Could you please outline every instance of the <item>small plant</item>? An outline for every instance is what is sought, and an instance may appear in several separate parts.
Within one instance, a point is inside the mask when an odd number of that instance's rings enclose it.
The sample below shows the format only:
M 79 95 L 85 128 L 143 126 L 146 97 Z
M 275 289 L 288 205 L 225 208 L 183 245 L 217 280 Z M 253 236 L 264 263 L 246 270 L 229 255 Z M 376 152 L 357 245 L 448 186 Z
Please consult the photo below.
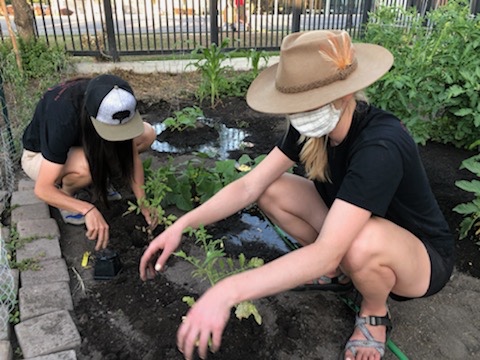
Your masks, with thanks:
M 18 307 L 16 307 L 16 309 L 9 314 L 9 321 L 12 325 L 16 325 L 16 324 L 20 323 L 20 313 L 18 309 Z
M 10 241 L 4 244 L 5 248 L 7 251 L 7 257 L 10 269 L 18 269 L 21 271 L 31 270 L 36 271 L 40 270 L 39 262 L 43 256 L 44 258 L 46 253 L 41 253 L 35 258 L 27 258 L 23 260 L 18 262 L 15 260 L 16 256 L 16 251 L 27 243 L 28 243 L 34 240 L 34 238 L 24 238 L 20 239 L 19 234 L 16 227 L 12 225 L 10 232 Z
M 471 193 L 475 196 L 473 200 L 469 202 L 458 205 L 452 210 L 464 216 L 464 218 L 460 225 L 460 239 L 464 239 L 473 228 L 477 228 L 475 235 L 477 239 L 480 238 L 480 180 L 474 179 L 470 181 L 466 180 L 460 180 L 455 182 L 455 185 L 461 189 Z M 473 173 L 478 177 L 480 177 L 480 153 L 463 161 L 461 167 L 466 169 Z M 475 242 L 480 246 L 480 241 Z
M 176 165 L 172 164 L 174 159 L 170 158 L 168 164 L 160 167 L 154 171 L 151 168 L 151 159 L 144 160 L 145 183 L 144 187 L 147 199 L 142 199 L 140 204 L 129 203 L 129 208 L 125 214 L 133 212 L 140 213 L 142 205 L 155 210 L 158 216 L 158 223 L 168 226 L 177 218 L 165 214 L 164 208 L 170 205 L 175 205 L 179 210 L 188 211 L 207 200 L 226 185 L 244 175 L 246 167 L 249 170 L 257 165 L 266 155 L 262 155 L 252 160 L 248 155 L 244 155 L 237 161 L 229 159 L 216 161 L 213 166 L 206 166 L 208 157 L 205 153 L 197 153 L 197 157 Z
M 197 106 L 187 107 L 181 110 L 174 112 L 174 117 L 169 117 L 163 121 L 164 126 L 171 131 L 178 131 L 180 132 L 190 128 L 196 128 L 197 124 L 198 118 L 204 117 L 203 111 Z
M 174 253 L 174 255 L 183 259 L 192 264 L 195 268 L 192 273 L 192 277 L 199 277 L 203 280 L 208 280 L 211 286 L 215 285 L 219 281 L 227 277 L 244 271 L 262 266 L 265 262 L 261 259 L 256 257 L 247 260 L 243 253 L 239 255 L 237 261 L 231 258 L 227 258 L 224 250 L 223 239 L 212 240 L 212 236 L 208 234 L 204 227 L 200 226 L 196 231 L 190 228 L 185 231 L 190 235 L 196 238 L 195 242 L 204 250 L 205 258 L 201 259 L 191 255 L 187 255 L 183 250 Z M 235 313 L 238 319 L 247 318 L 252 314 L 256 322 L 260 325 L 262 321 L 260 314 L 253 303 L 249 301 L 245 301 L 237 304 Z M 184 297 L 183 301 L 192 306 L 195 300 L 191 297 Z
M 146 196 L 135 203 L 128 201 L 129 206 L 127 210 L 123 215 L 134 213 L 138 215 L 141 213 L 142 208 L 148 208 L 150 212 L 150 216 L 153 224 L 147 228 L 143 229 L 147 233 L 150 238 L 154 229 L 157 225 L 163 225 L 165 228 L 169 226 L 176 220 L 176 216 L 172 214 L 167 215 L 162 204 L 166 195 L 173 190 L 166 184 L 175 176 L 174 169 L 171 165 L 161 167 L 154 172 L 151 168 L 152 158 L 145 160 L 143 164 L 145 176 L 145 182 L 144 187 Z
M 222 41 L 220 46 L 214 43 L 209 47 L 201 47 L 196 49 L 191 53 L 194 55 L 201 55 L 198 61 L 188 64 L 194 67 L 201 71 L 202 81 L 198 90 L 198 94 L 200 101 L 202 101 L 209 96 L 211 106 L 213 109 L 219 100 L 222 87 L 228 85 L 228 82 L 225 76 L 225 68 L 222 64 L 231 56 L 223 51 L 229 44 L 230 40 L 227 38 Z
M 260 60 L 263 59 L 267 62 L 270 56 L 267 52 L 263 50 L 259 51 L 255 49 L 250 49 L 248 53 L 248 57 L 250 62 L 251 62 L 252 68 L 252 72 L 253 78 L 257 77 L 260 71 Z

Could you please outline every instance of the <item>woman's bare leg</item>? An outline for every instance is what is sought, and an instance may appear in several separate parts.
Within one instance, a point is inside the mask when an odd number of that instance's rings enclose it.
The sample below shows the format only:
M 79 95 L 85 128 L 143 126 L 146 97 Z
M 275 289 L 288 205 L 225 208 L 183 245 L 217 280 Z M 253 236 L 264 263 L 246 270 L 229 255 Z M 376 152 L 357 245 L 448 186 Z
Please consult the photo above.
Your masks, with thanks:
M 431 263 L 426 249 L 421 241 L 408 231 L 387 220 L 373 216 L 355 240 L 341 263 L 341 268 L 352 280 L 357 290 L 361 293 L 363 298 L 359 316 L 384 316 L 387 312 L 386 302 L 390 292 L 407 297 L 420 297 L 427 291 L 430 281 Z M 366 326 L 375 339 L 382 342 L 386 341 L 386 331 L 385 326 Z M 379 353 L 373 348 L 358 348 L 358 358 L 380 359 Z M 351 336 L 351 340 L 358 339 L 366 339 L 357 327 Z M 347 358 L 354 359 L 353 354 L 347 352 Z
M 153 127 L 149 123 L 143 122 L 144 128 L 144 132 L 139 136 L 134 139 L 134 142 L 136 146 L 139 153 L 141 153 L 147 151 L 155 140 L 157 135 Z
M 257 202 L 262 211 L 277 225 L 303 245 L 309 244 L 315 241 L 322 226 L 328 210 L 318 193 L 312 181 L 296 175 L 286 173 L 273 183 L 262 195 Z

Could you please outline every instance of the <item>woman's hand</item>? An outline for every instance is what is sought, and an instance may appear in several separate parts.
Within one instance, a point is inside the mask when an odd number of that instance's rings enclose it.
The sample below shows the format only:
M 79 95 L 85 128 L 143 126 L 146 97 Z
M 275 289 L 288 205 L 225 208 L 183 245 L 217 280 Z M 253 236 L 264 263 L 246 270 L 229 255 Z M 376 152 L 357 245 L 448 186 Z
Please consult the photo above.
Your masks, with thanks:
M 180 244 L 183 229 L 179 228 L 177 231 L 176 227 L 173 225 L 155 238 L 149 245 L 142 256 L 139 267 L 140 277 L 143 281 L 153 278 L 157 272 L 163 268 L 169 256 L 177 249 Z
M 144 206 L 141 206 L 141 212 L 144 217 L 149 229 L 152 231 L 155 229 L 158 224 L 158 213 L 156 208 Z
M 231 307 L 227 300 L 228 296 L 228 292 L 223 290 L 217 285 L 207 291 L 193 306 L 188 312 L 186 317 L 184 317 L 181 325 L 177 333 L 177 346 L 187 360 L 192 359 L 195 347 L 198 347 L 198 353 L 201 359 L 207 358 L 207 353 L 209 346 L 212 352 L 216 352 L 220 348 L 222 335 L 225 327 L 229 319 Z
M 95 250 L 98 251 L 107 247 L 109 239 L 109 226 L 100 212 L 96 207 L 95 206 L 85 214 L 85 224 L 87 229 L 86 236 L 89 240 L 97 240 Z

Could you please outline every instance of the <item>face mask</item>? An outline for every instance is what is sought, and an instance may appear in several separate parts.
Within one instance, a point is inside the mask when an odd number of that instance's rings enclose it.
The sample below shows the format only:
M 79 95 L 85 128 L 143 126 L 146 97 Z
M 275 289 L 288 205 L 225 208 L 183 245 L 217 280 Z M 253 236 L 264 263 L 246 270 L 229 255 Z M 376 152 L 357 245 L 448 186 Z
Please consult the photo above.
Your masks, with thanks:
M 294 128 L 302 135 L 309 137 L 321 137 L 330 133 L 335 128 L 339 121 L 341 116 L 341 110 L 337 110 L 331 103 L 312 111 L 287 115 L 287 117 Z

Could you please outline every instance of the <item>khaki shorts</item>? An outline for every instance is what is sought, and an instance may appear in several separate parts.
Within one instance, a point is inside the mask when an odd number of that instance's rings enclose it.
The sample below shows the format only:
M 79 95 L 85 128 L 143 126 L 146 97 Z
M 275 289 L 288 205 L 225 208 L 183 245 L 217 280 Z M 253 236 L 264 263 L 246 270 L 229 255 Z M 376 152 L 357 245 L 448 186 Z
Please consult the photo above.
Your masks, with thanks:
M 44 158 L 40 152 L 34 152 L 24 149 L 22 154 L 21 163 L 22 168 L 27 175 L 29 177 L 33 180 L 36 181 L 38 177 L 41 163 Z

